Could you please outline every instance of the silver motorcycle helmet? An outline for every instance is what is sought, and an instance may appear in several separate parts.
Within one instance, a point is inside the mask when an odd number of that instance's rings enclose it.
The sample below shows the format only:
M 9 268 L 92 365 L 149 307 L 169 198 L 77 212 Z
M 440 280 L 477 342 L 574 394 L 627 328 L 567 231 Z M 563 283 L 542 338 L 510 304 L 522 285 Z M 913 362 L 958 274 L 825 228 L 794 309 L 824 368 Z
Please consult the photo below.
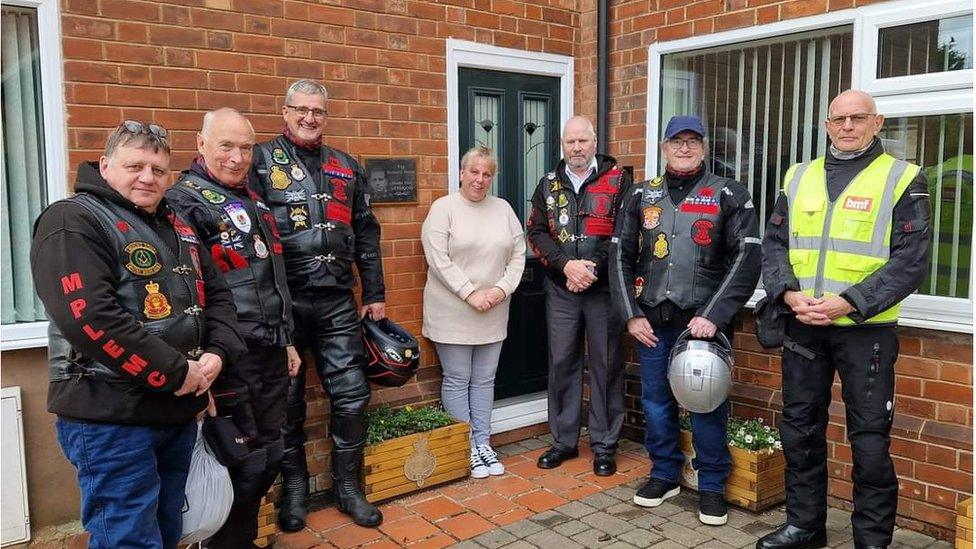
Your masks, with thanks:
M 721 331 L 716 332 L 717 341 L 691 339 L 690 329 L 686 329 L 677 338 L 671 352 L 668 379 L 673 395 L 680 405 L 690 412 L 699 413 L 708 413 L 714 411 L 727 399 L 731 389 L 733 361 L 731 344 Z

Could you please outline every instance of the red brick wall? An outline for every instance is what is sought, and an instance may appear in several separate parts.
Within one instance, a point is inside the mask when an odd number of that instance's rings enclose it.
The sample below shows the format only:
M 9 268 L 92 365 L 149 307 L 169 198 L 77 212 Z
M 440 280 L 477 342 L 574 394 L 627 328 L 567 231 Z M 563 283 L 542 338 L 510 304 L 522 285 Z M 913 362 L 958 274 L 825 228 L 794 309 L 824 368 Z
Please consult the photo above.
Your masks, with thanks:
M 62 25 L 70 174 L 81 160 L 96 160 L 111 128 L 124 119 L 152 120 L 170 129 L 174 147 L 173 170 L 183 170 L 195 155 L 195 136 L 206 110 L 229 105 L 247 114 L 263 140 L 280 131 L 283 95 L 288 83 L 303 77 L 322 80 L 330 90 L 327 142 L 354 155 L 418 156 L 419 205 L 376 207 L 383 229 L 382 251 L 388 292 L 388 314 L 419 337 L 425 267 L 418 234 L 431 202 L 447 192 L 446 37 L 508 47 L 573 55 L 580 23 L 575 0 L 522 1 L 504 0 L 458 0 L 446 2 L 407 0 L 332 0 L 328 2 L 281 0 L 173 0 L 157 2 L 130 0 L 62 0 Z M 424 341 L 422 368 L 415 381 L 401 388 L 374 391 L 372 404 L 429 401 L 439 398 L 440 373 L 432 347 Z M 317 381 L 310 386 L 309 447 L 318 488 L 328 487 L 327 404 Z
M 897 364 L 896 415 L 892 438 L 892 452 L 900 480 L 899 523 L 950 540 L 955 526 L 955 505 L 972 493 L 973 473 L 972 336 L 901 328 L 901 356 Z M 610 32 L 610 121 L 609 150 L 623 165 L 633 165 L 641 179 L 644 166 L 648 46 L 660 42 L 813 15 L 875 3 L 871 0 L 632 0 L 612 3 Z M 748 315 L 744 315 L 736 339 L 737 386 L 733 414 L 777 420 L 780 409 L 780 355 L 763 351 L 756 341 Z M 581 0 L 581 44 L 577 61 L 577 108 L 582 115 L 596 116 L 596 0 Z M 849 507 L 852 495 L 850 449 L 847 443 L 839 385 L 835 385 L 829 431 L 831 488 L 831 503 Z M 631 375 L 628 383 L 629 425 L 640 428 L 639 390 L 639 379 Z

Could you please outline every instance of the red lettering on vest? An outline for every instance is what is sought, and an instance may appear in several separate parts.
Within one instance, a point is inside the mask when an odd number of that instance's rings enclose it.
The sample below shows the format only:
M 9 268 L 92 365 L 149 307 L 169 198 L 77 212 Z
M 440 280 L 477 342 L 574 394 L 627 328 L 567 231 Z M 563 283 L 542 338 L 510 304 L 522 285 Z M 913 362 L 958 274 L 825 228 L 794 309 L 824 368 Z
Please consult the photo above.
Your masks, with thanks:
M 326 208 L 326 215 L 327 219 L 349 225 L 351 224 L 351 209 L 346 205 L 333 201 L 328 201 Z
M 871 211 L 873 202 L 872 198 L 864 197 L 849 196 L 845 201 L 843 207 L 844 209 L 867 212 Z
M 92 328 L 90 324 L 86 324 L 83 326 L 83 330 L 86 334 L 92 341 L 96 341 L 102 337 L 106 333 L 102 330 L 96 330 Z
M 278 242 L 272 242 L 271 246 L 272 252 L 276 255 L 282 255 L 283 253 L 283 249 L 282 245 Z
M 137 354 L 132 354 L 122 367 L 126 372 L 133 376 L 138 376 L 149 363 Z
M 271 233 L 275 239 L 280 239 L 280 236 L 274 216 L 268 212 L 263 212 L 262 216 Z
M 79 298 L 74 300 L 69 303 L 69 307 L 75 319 L 79 319 L 81 315 L 87 304 L 85 299 Z
M 200 307 L 205 307 L 206 299 L 205 288 L 205 284 L 203 280 L 197 278 L 196 282 L 197 300 Z
M 612 236 L 614 228 L 614 224 L 613 220 L 605 218 L 590 217 L 586 217 L 584 221 L 584 234 L 590 236 L 607 237 Z
M 103 345 L 102 349 L 110 356 L 114 359 L 119 357 L 124 353 L 125 349 L 117 344 L 114 339 L 110 339 Z
M 158 371 L 154 370 L 148 374 L 147 378 L 147 382 L 150 386 L 159 388 L 165 384 L 167 379 L 166 376 Z
M 333 192 L 334 197 L 342 202 L 346 202 L 348 197 L 345 188 L 347 182 L 340 178 L 332 178 L 331 181 Z
M 79 273 L 75 272 L 64 276 L 61 279 L 62 288 L 65 295 L 83 289 L 83 283 Z

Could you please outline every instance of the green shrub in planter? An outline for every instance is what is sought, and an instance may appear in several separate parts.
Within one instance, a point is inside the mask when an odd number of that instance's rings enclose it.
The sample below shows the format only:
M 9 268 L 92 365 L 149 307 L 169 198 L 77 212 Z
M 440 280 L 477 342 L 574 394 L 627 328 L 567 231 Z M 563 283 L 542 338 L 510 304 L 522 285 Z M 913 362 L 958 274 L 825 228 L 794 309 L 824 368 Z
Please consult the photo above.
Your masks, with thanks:
M 457 421 L 442 409 L 436 406 L 414 408 L 408 405 L 401 408 L 391 408 L 385 404 L 372 411 L 366 413 L 367 433 L 366 444 L 371 445 L 410 434 L 428 431 L 453 424 Z

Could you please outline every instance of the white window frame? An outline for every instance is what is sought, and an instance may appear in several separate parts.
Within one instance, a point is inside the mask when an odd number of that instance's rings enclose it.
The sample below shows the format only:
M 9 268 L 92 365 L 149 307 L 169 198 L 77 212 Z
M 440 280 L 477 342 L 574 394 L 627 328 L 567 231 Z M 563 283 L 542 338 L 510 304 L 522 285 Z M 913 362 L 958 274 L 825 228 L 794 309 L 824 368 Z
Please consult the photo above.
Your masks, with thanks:
M 58 0 L 3 0 L 2 4 L 37 9 L 38 37 L 42 100 L 47 204 L 67 197 L 67 187 L 64 179 L 67 173 L 67 143 L 65 117 L 60 13 Z M 48 321 L 8 324 L 0 327 L 0 351 L 22 349 L 46 347 L 48 343 L 47 332 Z
M 891 2 L 701 36 L 653 44 L 648 49 L 647 124 L 645 130 L 645 178 L 656 174 L 659 161 L 659 139 L 662 63 L 664 55 L 778 37 L 796 33 L 844 25 L 853 25 L 852 88 L 865 90 L 875 96 L 879 111 L 889 118 L 973 112 L 973 69 L 880 79 L 876 78 L 878 32 L 883 28 L 973 13 L 972 4 L 964 0 L 937 0 L 921 4 L 915 0 L 899 0 Z M 920 295 L 911 295 L 902 303 L 899 325 L 973 334 L 973 299 Z M 751 308 L 766 293 L 758 288 L 746 306 Z M 976 254 L 972 254 L 970 267 L 971 279 L 976 268 Z

